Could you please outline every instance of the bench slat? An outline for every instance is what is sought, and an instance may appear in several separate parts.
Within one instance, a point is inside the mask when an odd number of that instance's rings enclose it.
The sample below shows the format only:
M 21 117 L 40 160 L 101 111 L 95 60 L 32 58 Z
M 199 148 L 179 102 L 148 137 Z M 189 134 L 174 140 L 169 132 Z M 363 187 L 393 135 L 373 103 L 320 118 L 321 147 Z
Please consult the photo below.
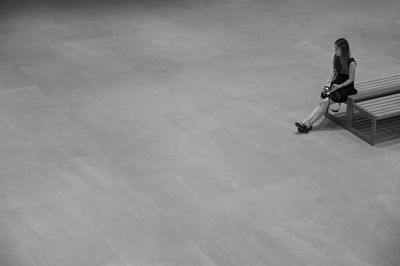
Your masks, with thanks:
M 371 107 L 366 108 L 367 110 L 372 112 L 386 109 L 391 108 L 399 108 L 400 110 L 400 101 L 398 101 L 394 103 L 387 103 L 383 105 L 378 105 Z M 364 105 L 363 107 L 365 108 Z
M 359 104 L 364 107 L 367 108 L 373 108 L 378 106 L 393 105 L 399 104 L 400 98 L 395 98 L 397 99 L 387 99 L 383 101 L 375 101 L 370 103 L 366 103 L 360 102 Z
M 400 108 L 397 106 L 391 106 L 386 108 L 375 110 L 371 110 L 370 112 L 374 114 L 378 114 L 382 113 L 393 112 L 400 111 Z
M 400 78 L 396 79 L 394 79 L 382 81 L 374 83 L 355 83 L 356 86 L 361 87 L 368 87 L 379 86 L 387 84 L 391 84 L 393 83 L 400 82 Z
M 387 84 L 395 83 L 400 81 L 400 78 L 396 78 L 396 79 L 385 80 L 383 81 L 367 83 L 355 83 L 356 86 L 363 87 L 380 86 L 380 85 Z
M 367 81 L 357 83 L 354 85 L 361 86 L 367 86 L 375 84 L 380 84 L 384 83 L 391 82 L 398 80 L 400 80 L 400 75 L 394 75 L 396 76 L 386 77 L 388 78 L 383 78 Z
M 399 87 L 400 85 L 400 83 L 396 83 L 398 84 L 395 84 L 379 87 L 363 88 L 365 89 L 361 88 L 362 89 L 355 87 L 357 90 L 358 91 L 364 93 L 372 91 L 372 92 L 378 90 L 383 90 L 388 89 L 394 87 Z
M 399 113 L 400 113 L 400 105 L 392 105 L 384 108 L 374 110 L 368 109 L 364 109 L 362 106 L 361 109 L 362 109 L 375 117 L 382 120 L 383 116 L 394 116 Z M 360 107 L 356 105 L 358 104 L 355 105 L 358 107 Z
M 359 105 L 361 105 L 365 107 L 373 106 L 378 104 L 382 104 L 390 102 L 395 102 L 399 100 L 400 98 L 400 94 L 396 94 L 398 95 L 390 95 L 390 96 L 374 98 L 372 99 L 360 102 L 359 101 Z
M 391 94 L 383 95 L 381 96 L 376 98 L 372 98 L 368 100 L 362 102 L 368 102 L 381 99 L 391 99 L 399 97 L 399 93 L 393 93 L 395 94 Z M 399 90 L 400 93 L 400 87 L 398 88 Z
M 356 89 L 360 92 L 365 92 L 383 89 L 386 89 L 392 87 L 400 86 L 400 75 L 396 75 L 391 77 L 378 79 L 374 80 L 356 83 L 354 85 Z
M 394 76 L 385 77 L 372 80 L 371 80 L 360 82 L 360 84 L 369 83 L 377 82 L 386 80 L 391 79 L 400 78 L 400 75 L 392 75 Z
M 382 86 L 365 87 L 359 88 L 361 87 L 355 87 L 358 91 L 363 92 L 371 91 L 376 90 L 388 88 L 398 86 L 400 85 L 400 82 L 396 82 L 396 83 L 381 85 Z
M 355 95 L 351 95 L 349 96 L 349 100 L 353 102 L 365 101 L 366 100 L 375 98 L 379 96 L 379 97 L 383 97 L 385 96 L 394 94 L 400 92 L 400 83 L 398 86 L 388 87 L 390 88 L 372 90 L 367 92 L 361 92 Z
M 377 114 L 378 119 L 383 119 L 396 116 L 400 115 L 400 110 L 399 110 L 395 112 L 390 111 L 392 112 L 381 113 Z

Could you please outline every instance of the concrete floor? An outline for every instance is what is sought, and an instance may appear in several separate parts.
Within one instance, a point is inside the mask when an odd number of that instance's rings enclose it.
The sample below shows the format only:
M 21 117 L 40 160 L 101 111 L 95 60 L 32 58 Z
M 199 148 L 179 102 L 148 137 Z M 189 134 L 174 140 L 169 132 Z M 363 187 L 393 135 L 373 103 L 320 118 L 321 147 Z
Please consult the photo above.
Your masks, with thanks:
M 357 82 L 400 73 L 400 2 L 396 0 L 375 1 L 347 0 L 274 0 L 183 0 L 103 1 L 2 0 L 0 7 L 0 265 L 46 266 L 61 265 L 172 265 L 239 265 L 308 265 L 400 265 L 400 143 L 373 147 L 325 119 L 311 134 L 297 135 L 293 122 L 306 116 L 318 101 L 319 91 L 330 75 L 334 41 L 341 36 L 348 39 L 357 62 Z

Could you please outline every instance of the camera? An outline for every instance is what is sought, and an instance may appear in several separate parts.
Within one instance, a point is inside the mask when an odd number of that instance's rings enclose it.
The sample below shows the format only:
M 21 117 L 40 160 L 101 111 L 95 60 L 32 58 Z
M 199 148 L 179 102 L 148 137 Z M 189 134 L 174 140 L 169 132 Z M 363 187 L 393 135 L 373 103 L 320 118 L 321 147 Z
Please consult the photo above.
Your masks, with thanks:
M 324 99 L 328 97 L 329 97 L 329 96 L 331 92 L 331 90 L 329 86 L 325 86 L 323 91 L 321 93 L 321 98 Z

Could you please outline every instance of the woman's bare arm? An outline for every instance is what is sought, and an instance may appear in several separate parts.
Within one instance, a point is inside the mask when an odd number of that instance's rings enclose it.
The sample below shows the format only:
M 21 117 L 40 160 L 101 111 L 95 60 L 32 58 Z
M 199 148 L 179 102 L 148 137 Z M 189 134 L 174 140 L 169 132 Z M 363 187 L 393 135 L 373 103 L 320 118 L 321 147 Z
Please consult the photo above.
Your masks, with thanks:
M 327 84 L 329 84 L 329 85 L 333 82 L 333 78 L 334 78 L 336 74 L 336 70 L 337 69 L 333 68 L 332 72 L 328 81 L 327 80 Z

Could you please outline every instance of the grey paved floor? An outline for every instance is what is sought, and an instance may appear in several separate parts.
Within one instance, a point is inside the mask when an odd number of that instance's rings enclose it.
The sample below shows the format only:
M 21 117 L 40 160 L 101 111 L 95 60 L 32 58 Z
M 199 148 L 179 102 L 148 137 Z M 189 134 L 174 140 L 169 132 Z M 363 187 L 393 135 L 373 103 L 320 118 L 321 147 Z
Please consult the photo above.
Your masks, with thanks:
M 400 1 L 311 0 L 263 1 L 231 0 L 61 1 L 41 0 L 21 1 L 3 0 L 0 4 L 0 265 L 97 265 L 280 265 L 400 265 L 400 143 L 373 147 L 326 120 L 309 135 L 297 135 L 293 123 L 308 114 L 317 102 L 320 89 L 330 74 L 334 40 L 342 36 L 348 39 L 358 64 L 357 81 L 400 73 Z

